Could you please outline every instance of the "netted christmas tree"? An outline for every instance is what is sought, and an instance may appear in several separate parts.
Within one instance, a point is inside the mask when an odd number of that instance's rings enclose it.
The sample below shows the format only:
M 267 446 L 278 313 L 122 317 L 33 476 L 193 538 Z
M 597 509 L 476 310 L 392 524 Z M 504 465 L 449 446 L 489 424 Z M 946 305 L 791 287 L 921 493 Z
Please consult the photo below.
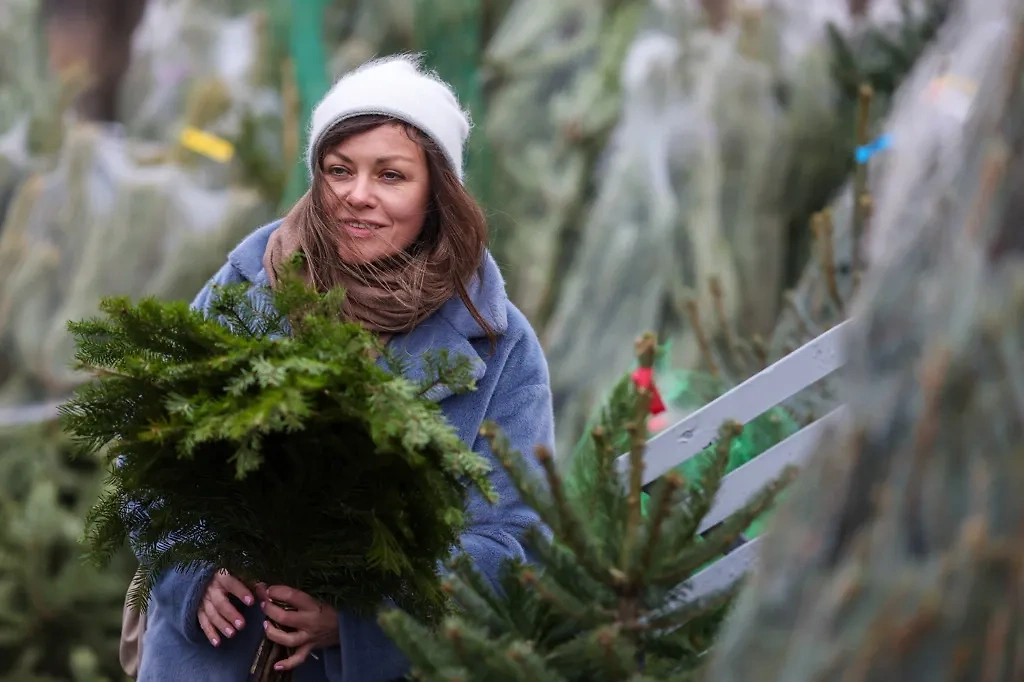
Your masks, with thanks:
M 436 571 L 464 529 L 467 485 L 492 499 L 487 463 L 463 443 L 428 394 L 441 385 L 456 393 L 474 388 L 469 361 L 440 352 L 410 359 L 386 352 L 374 335 L 341 317 L 343 290 L 317 294 L 293 273 L 272 290 L 238 285 L 215 290 L 209 316 L 182 303 L 109 297 L 100 305 L 105 317 L 70 323 L 80 365 L 95 376 L 61 408 L 64 427 L 89 457 L 100 452 L 112 466 L 108 486 L 86 520 L 91 555 L 103 565 L 130 540 L 140 563 L 140 578 L 131 595 L 131 604 L 144 606 L 151 587 L 167 569 L 210 572 L 220 567 L 247 582 L 290 585 L 340 610 L 366 615 L 387 599 L 430 621 L 447 608 Z M 423 362 L 424 380 L 415 383 L 404 376 L 413 362 Z M 285 655 L 278 650 L 266 659 L 268 667 Z
M 1022 622 L 1024 571 L 1020 541 L 1024 528 L 1024 400 L 1024 244 L 1021 227 L 1024 216 L 1024 7 L 1016 0 L 965 2 L 944 79 L 967 85 L 951 118 L 948 91 L 939 109 L 926 93 L 908 103 L 908 125 L 895 131 L 893 152 L 883 163 L 868 251 L 870 266 L 852 312 L 842 384 L 849 417 L 844 425 L 820 443 L 818 452 L 780 509 L 758 567 L 721 638 L 708 678 L 716 682 L 807 682 L 826 679 L 888 682 L 908 680 L 1009 682 L 1024 679 L 1024 628 Z M 914 118 L 932 125 L 939 117 L 948 135 L 940 136 L 912 125 Z
M 641 383 L 629 382 L 620 385 L 630 396 L 628 411 L 621 400 L 603 412 L 593 431 L 597 470 L 593 489 L 585 499 L 569 497 L 550 453 L 541 447 L 535 453 L 547 474 L 543 482 L 528 474 L 520 452 L 511 451 L 501 433 L 490 424 L 483 431 L 528 504 L 538 512 L 550 534 L 537 526 L 527 536 L 527 547 L 536 562 L 507 564 L 498 585 L 489 584 L 464 556 L 457 559 L 444 585 L 462 611 L 445 619 L 438 630 L 396 609 L 381 615 L 383 627 L 412 660 L 414 676 L 424 680 L 526 680 L 545 681 L 686 680 L 702 662 L 735 590 L 735 585 L 697 599 L 687 599 L 689 578 L 727 551 L 740 532 L 768 507 L 792 475 L 788 471 L 703 537 L 696 533 L 718 490 L 728 462 L 731 442 L 742 430 L 736 423 L 724 424 L 715 455 L 692 486 L 673 471 L 655 485 L 646 519 L 641 511 L 643 464 L 652 391 Z M 637 343 L 640 368 L 651 369 L 655 354 L 655 339 L 648 334 Z M 629 467 L 620 467 L 615 461 L 623 434 L 628 448 Z
M 769 3 L 715 3 L 731 7 L 725 27 L 716 31 L 704 27 L 694 2 L 644 3 L 646 15 L 624 59 L 600 81 L 622 83 L 614 132 L 595 165 L 582 165 L 585 210 L 568 218 L 564 227 L 541 218 L 515 236 L 532 244 L 519 253 L 531 255 L 512 280 L 529 278 L 531 286 L 516 299 L 531 316 L 533 299 L 548 290 L 556 300 L 549 317 L 533 313 L 551 364 L 559 457 L 569 453 L 588 416 L 630 361 L 627 341 L 640 329 L 651 329 L 672 342 L 673 364 L 694 369 L 702 354 L 684 306 L 715 275 L 722 281 L 726 318 L 743 333 L 769 335 L 783 303 L 783 292 L 808 260 L 808 217 L 828 202 L 855 166 L 853 154 L 860 141 L 853 136 L 859 85 L 868 80 L 877 94 L 873 116 L 886 114 L 889 88 L 900 79 L 934 31 L 939 0 L 908 3 L 874 0 L 868 17 L 850 20 L 845 3 L 828 0 L 781 1 Z M 576 165 L 549 163 L 525 175 L 557 206 L 573 206 Z M 501 157 L 531 170 L 566 144 L 556 139 L 536 151 L 524 140 Z M 844 39 L 842 61 L 825 36 L 828 20 L 835 20 Z M 700 311 L 709 333 L 716 332 L 709 297 L 703 296 Z M 579 96 L 571 104 L 587 103 L 584 124 L 605 108 Z M 545 280 L 533 274 L 551 261 L 557 280 Z M 782 344 L 767 344 L 770 361 L 784 355 Z M 539 253 L 540 245 L 558 241 L 554 256 Z M 554 81 L 561 92 L 569 90 L 560 76 Z M 601 53 L 615 41 L 600 38 Z M 909 17 L 898 12 L 900 4 L 912 9 Z M 842 241 L 836 251 L 845 258 Z

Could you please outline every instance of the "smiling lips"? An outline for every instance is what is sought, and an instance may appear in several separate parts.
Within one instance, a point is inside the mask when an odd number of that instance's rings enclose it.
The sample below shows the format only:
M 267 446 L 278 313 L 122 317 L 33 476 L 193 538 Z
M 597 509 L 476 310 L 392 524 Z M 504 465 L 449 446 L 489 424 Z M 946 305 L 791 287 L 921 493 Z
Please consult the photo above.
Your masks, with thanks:
M 385 226 L 375 223 L 360 221 L 344 221 L 343 224 L 349 234 L 358 238 L 365 238 L 371 236 L 375 231 L 380 229 Z

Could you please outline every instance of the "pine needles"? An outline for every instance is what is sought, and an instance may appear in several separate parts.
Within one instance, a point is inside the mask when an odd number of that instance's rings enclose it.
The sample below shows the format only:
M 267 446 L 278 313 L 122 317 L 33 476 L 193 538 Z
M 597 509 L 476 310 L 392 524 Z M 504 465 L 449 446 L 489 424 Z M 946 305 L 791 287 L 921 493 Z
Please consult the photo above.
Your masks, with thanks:
M 144 606 L 155 582 L 165 570 L 218 566 L 246 580 L 291 585 L 348 612 L 374 614 L 385 599 L 426 618 L 435 618 L 445 604 L 436 567 L 459 541 L 467 485 L 475 485 L 491 500 L 486 462 L 469 450 L 443 418 L 438 405 L 422 396 L 428 388 L 385 370 L 377 359 L 384 350 L 372 334 L 340 317 L 341 289 L 321 295 L 309 290 L 293 272 L 273 291 L 239 285 L 218 290 L 210 318 L 182 303 L 108 297 L 99 307 L 104 316 L 70 323 L 80 366 L 96 376 L 61 408 L 63 426 L 85 454 L 101 453 L 112 466 L 107 489 L 86 519 L 90 556 L 102 566 L 130 539 L 141 562 L 143 580 L 132 601 Z M 430 381 L 460 392 L 474 388 L 467 359 L 427 358 Z
M 700 600 L 687 597 L 688 579 L 726 552 L 740 533 L 769 506 L 791 477 L 791 470 L 769 485 L 747 505 L 702 538 L 698 532 L 725 475 L 731 444 L 742 428 L 734 423 L 724 425 L 720 441 L 697 481 L 689 484 L 675 471 L 655 484 L 646 518 L 640 514 L 641 479 L 650 391 L 625 383 L 619 388 L 631 398 L 601 413 L 593 432 L 597 462 L 587 496 L 578 497 L 566 489 L 549 452 L 539 448 L 536 453 L 546 475 L 537 481 L 524 466 L 522 454 L 511 450 L 500 431 L 489 425 L 482 430 L 525 501 L 540 515 L 544 525 L 533 528 L 525 538 L 532 564 L 508 563 L 495 586 L 484 579 L 464 556 L 455 561 L 445 587 L 462 611 L 446 619 L 438 632 L 397 609 L 381 616 L 382 626 L 411 659 L 415 677 L 433 682 L 453 680 L 528 680 L 532 682 L 688 680 L 705 659 L 707 650 L 732 598 L 736 585 Z M 647 335 L 637 344 L 640 365 L 650 367 L 654 359 L 654 338 Z M 623 443 L 631 455 L 625 483 L 614 462 Z

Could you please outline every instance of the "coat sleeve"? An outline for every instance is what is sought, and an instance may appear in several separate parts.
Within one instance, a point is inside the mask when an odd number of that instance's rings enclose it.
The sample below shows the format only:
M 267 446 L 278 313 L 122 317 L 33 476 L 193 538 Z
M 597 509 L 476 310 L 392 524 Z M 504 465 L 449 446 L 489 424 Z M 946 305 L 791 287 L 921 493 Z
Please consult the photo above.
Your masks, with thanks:
M 492 468 L 490 477 L 498 497 L 498 503 L 490 505 L 474 490 L 468 500 L 470 524 L 461 539 L 462 551 L 470 555 L 479 571 L 497 587 L 500 566 L 507 560 L 513 558 L 523 560 L 527 558 L 522 542 L 524 532 L 539 521 L 535 512 L 522 502 L 510 478 L 490 449 L 486 440 L 478 436 L 473 449 L 488 459 Z M 545 445 L 553 450 L 554 436 L 551 394 L 547 366 L 536 340 L 527 353 L 531 357 L 520 365 L 514 386 L 495 390 L 484 418 L 498 424 L 508 437 L 513 448 L 525 454 L 532 453 L 535 445 Z M 331 682 L 393 682 L 409 672 L 409 661 L 373 620 L 342 613 L 339 617 L 341 638 L 339 647 L 324 651 L 327 676 Z M 539 474 L 540 467 L 534 458 L 528 457 Z
M 170 621 L 185 638 L 194 643 L 206 642 L 206 638 L 198 624 L 197 611 L 206 587 L 214 573 L 214 567 L 203 566 L 193 571 L 184 571 L 177 569 L 171 569 L 165 572 L 157 579 L 151 594 L 151 599 L 159 603 L 161 612 L 167 613 Z M 193 300 L 191 307 L 196 310 L 206 312 L 210 303 L 213 287 L 242 282 L 242 278 L 230 262 L 226 264 L 210 279 Z

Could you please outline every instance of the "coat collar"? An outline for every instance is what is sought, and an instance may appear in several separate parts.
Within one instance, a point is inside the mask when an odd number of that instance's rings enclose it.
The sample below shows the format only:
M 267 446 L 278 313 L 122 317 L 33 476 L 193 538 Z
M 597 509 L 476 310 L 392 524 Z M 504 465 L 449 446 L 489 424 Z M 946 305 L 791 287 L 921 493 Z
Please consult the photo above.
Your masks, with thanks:
M 487 339 L 484 332 L 459 297 L 454 297 L 409 333 L 393 336 L 388 345 L 389 350 L 403 362 L 406 379 L 417 383 L 425 380 L 429 371 L 423 355 L 446 349 L 452 358 L 463 356 L 469 358 L 473 380 L 480 381 L 486 370 L 486 364 L 474 347 L 474 343 Z M 470 298 L 482 317 L 499 336 L 508 328 L 506 289 L 500 270 L 490 253 L 486 252 L 479 271 L 467 287 Z M 265 250 L 271 234 L 283 221 L 277 220 L 251 233 L 228 255 L 228 260 L 243 278 L 257 286 L 269 286 L 269 280 L 262 263 Z M 435 386 L 425 394 L 428 398 L 439 402 L 453 394 L 447 386 Z M 377 362 L 387 369 L 383 358 Z

